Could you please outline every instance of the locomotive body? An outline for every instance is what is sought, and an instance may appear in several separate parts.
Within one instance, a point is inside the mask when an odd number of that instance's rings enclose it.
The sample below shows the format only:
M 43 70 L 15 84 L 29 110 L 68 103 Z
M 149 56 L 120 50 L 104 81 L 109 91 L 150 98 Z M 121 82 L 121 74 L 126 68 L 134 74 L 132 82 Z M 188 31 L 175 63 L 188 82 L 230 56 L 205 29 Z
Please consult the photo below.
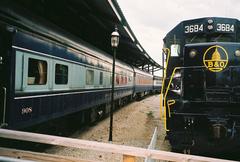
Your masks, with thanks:
M 219 151 L 229 149 L 239 143 L 240 137 L 240 97 L 240 86 L 239 82 L 240 66 L 239 21 L 235 19 L 219 18 L 203 18 L 201 19 L 191 20 L 182 22 L 167 35 L 164 40 L 166 47 L 171 48 L 171 56 L 169 57 L 165 82 L 169 87 L 165 86 L 165 98 L 166 128 L 168 137 L 174 149 L 179 150 L 184 150 L 188 152 L 203 153 Z

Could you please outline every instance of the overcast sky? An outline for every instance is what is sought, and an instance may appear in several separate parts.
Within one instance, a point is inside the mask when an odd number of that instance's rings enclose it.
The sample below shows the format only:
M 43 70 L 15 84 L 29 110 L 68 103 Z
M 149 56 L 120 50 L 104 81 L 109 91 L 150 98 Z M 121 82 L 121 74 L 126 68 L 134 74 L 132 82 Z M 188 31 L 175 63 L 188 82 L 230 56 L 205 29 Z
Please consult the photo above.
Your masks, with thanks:
M 215 16 L 220 17 L 227 17 L 236 18 L 240 19 L 240 0 L 203 0 L 199 1 L 195 0 L 117 0 L 131 28 L 135 34 L 140 43 L 147 52 L 156 62 L 161 63 L 162 39 L 167 33 L 169 31 L 180 22 L 184 20 L 205 17 L 211 17 Z

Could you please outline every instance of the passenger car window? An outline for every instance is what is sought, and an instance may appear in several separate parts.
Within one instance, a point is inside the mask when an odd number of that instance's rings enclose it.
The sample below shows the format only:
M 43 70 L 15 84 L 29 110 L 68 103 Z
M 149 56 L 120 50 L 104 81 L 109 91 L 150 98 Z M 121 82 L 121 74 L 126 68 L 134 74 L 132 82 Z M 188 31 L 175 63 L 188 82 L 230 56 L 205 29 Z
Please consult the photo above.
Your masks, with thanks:
M 100 72 L 99 84 L 102 85 L 103 85 L 103 72 Z
M 30 58 L 29 57 L 28 64 L 28 77 L 27 84 L 30 85 L 45 85 L 47 81 L 47 63 L 46 61 Z
M 118 73 L 116 76 L 116 84 L 119 85 L 120 83 L 120 75 Z
M 68 66 L 60 64 L 56 64 L 55 67 L 55 84 L 67 84 L 68 82 Z
M 86 85 L 93 85 L 94 83 L 94 71 L 92 70 L 86 70 Z
M 128 78 L 128 82 L 131 82 L 132 81 L 132 77 L 130 75 Z

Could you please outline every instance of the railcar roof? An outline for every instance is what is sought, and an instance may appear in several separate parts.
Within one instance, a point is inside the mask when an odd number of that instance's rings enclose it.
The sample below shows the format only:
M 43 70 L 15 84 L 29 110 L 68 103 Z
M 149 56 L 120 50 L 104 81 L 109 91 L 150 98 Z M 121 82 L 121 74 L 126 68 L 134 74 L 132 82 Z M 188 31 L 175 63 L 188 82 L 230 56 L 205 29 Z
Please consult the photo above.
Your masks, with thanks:
M 150 74 L 145 71 L 143 71 L 137 68 L 134 68 L 134 70 L 135 72 L 146 76 L 147 75 L 151 77 L 152 77 L 154 76 Z
M 151 58 L 141 45 L 132 31 L 123 14 L 116 0 L 60 0 L 56 1 L 36 0 L 32 1 L 20 0 L 2 0 L 0 3 L 4 3 L 10 5 L 14 4 L 26 11 L 45 19 L 76 36 L 87 42 L 108 53 L 112 55 L 112 50 L 110 44 L 110 36 L 114 29 L 116 24 L 118 28 L 121 36 L 120 42 L 117 54 L 117 58 L 127 63 L 136 67 L 146 67 L 146 65 L 150 65 L 151 69 L 155 71 L 161 69 L 161 66 Z

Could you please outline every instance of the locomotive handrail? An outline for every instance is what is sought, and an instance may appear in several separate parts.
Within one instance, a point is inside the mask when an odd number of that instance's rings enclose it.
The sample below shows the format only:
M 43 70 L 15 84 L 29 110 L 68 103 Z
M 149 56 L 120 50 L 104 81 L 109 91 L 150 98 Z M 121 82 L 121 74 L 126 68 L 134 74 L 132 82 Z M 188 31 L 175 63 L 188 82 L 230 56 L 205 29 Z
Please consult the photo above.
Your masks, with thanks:
M 167 118 L 167 112 L 166 107 L 167 103 L 166 99 L 168 92 L 170 88 L 171 82 L 172 84 L 173 77 L 176 71 L 176 70 L 185 69 L 198 68 L 202 68 L 205 66 L 193 66 L 189 67 L 175 67 L 172 73 L 167 87 L 164 95 L 164 100 L 163 98 L 164 102 L 163 101 L 164 105 L 163 103 L 164 111 L 164 126 L 166 131 L 170 131 L 167 129 L 167 120 L 166 122 Z M 168 111 L 169 115 L 168 113 L 169 117 L 171 116 L 170 111 Z M 171 105 L 175 104 L 175 102 L 171 104 Z M 169 110 L 170 110 L 169 106 L 168 109 Z
M 167 54 L 166 68 L 163 67 L 164 70 L 162 80 L 162 84 L 160 98 L 160 119 L 162 118 L 163 108 L 165 111 L 165 106 L 163 100 L 163 96 L 165 83 L 166 77 L 166 71 L 167 69 L 170 56 L 170 49 L 168 48 L 164 48 L 163 51 L 164 53 L 167 52 L 166 54 Z M 163 57 L 162 59 L 164 59 Z
M 176 70 L 178 70 L 182 68 L 180 67 L 175 67 L 170 78 L 166 91 L 164 97 L 164 105 L 166 105 L 166 99 L 168 92 L 170 88 L 171 83 Z M 166 107 L 163 108 L 165 108 L 164 111 L 164 120 L 165 118 L 164 122 L 164 126 L 166 131 L 170 131 L 167 129 L 167 120 L 166 122 L 167 118 L 167 114 Z
M 176 101 L 174 99 L 172 100 L 168 100 L 167 102 L 168 110 L 169 114 L 168 112 L 169 117 L 171 117 L 170 108 L 170 106 L 175 104 Z
M 174 75 L 176 70 L 179 69 L 202 68 L 205 66 L 199 66 L 183 67 L 175 67 L 170 78 L 170 81 L 169 82 L 166 90 L 164 94 L 164 90 L 166 77 L 166 70 L 167 70 L 170 57 L 170 49 L 168 48 L 164 48 L 163 51 L 167 56 L 166 64 L 166 68 L 162 68 L 164 69 L 162 83 L 161 91 L 160 96 L 160 119 L 161 119 L 163 115 L 162 114 L 164 109 L 164 126 L 166 131 L 170 131 L 167 128 L 167 120 L 166 122 L 167 114 L 166 105 L 167 105 L 166 101 L 166 97 L 168 92 Z M 169 110 L 169 112 L 169 118 L 171 115 Z M 168 109 L 170 110 L 169 106 L 171 106 L 169 105 L 168 104 Z M 175 103 L 171 103 L 171 105 L 172 105 L 176 103 L 174 102 Z

